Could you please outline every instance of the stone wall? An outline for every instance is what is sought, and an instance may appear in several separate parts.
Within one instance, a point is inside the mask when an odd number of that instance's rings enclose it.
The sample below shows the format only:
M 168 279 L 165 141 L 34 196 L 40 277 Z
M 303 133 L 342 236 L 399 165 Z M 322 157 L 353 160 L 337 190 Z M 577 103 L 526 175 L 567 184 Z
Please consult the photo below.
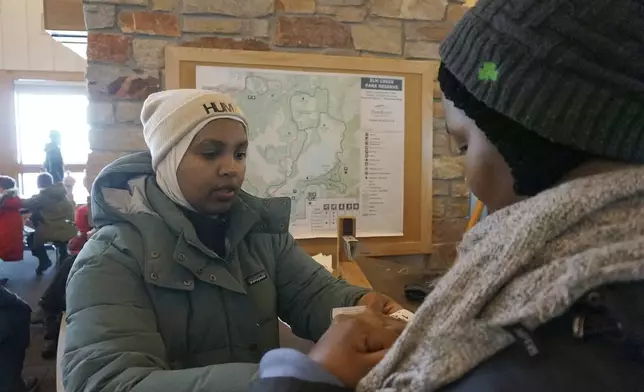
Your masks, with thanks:
M 91 125 L 90 142 L 92 151 L 88 159 L 88 175 L 91 179 L 109 162 L 129 152 L 144 149 L 139 113 L 144 99 L 151 93 L 163 88 L 165 47 L 169 45 L 263 51 L 279 51 L 317 53 L 332 55 L 369 57 L 376 56 L 412 59 L 438 59 L 439 43 L 467 9 L 463 1 L 449 0 L 83 0 L 88 34 L 88 63 L 87 74 L 90 102 L 88 117 Z M 442 106 L 438 101 L 438 88 L 435 93 L 434 150 L 434 240 L 437 250 L 431 259 L 434 266 L 453 259 L 455 242 L 462 236 L 469 207 L 468 194 L 463 177 L 462 158 L 446 133 Z

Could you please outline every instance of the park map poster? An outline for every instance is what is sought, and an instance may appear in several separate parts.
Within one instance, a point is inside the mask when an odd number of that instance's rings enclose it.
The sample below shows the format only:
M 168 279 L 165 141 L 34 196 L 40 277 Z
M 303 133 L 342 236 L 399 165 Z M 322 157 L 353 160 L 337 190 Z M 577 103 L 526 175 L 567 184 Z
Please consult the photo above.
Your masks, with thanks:
M 389 76 L 288 71 L 211 66 L 196 66 L 196 88 L 225 92 L 233 97 L 249 120 L 249 145 L 246 175 L 243 190 L 258 197 L 289 197 L 292 201 L 290 232 L 297 239 L 335 237 L 337 233 L 337 218 L 341 216 L 355 216 L 357 221 L 357 235 L 361 237 L 403 236 L 405 109 L 404 79 Z

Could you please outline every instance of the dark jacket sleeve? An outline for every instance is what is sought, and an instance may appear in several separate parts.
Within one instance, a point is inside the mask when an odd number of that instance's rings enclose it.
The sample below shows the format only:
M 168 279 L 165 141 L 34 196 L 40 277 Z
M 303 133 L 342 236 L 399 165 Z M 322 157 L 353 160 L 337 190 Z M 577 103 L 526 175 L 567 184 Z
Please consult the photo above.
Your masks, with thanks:
M 307 355 L 292 349 L 283 348 L 270 351 L 262 358 L 259 366 L 258 379 L 251 388 L 251 392 L 348 392 L 352 390 L 344 387 L 341 382 L 317 363 L 309 359 Z
M 576 306 L 567 313 L 537 329 L 532 335 L 539 351 L 536 356 L 530 356 L 522 343 L 516 343 L 495 355 L 457 381 L 441 389 L 440 392 L 540 392 L 544 391 L 555 392 L 580 391 L 589 392 L 620 391 L 644 391 L 644 333 L 644 283 L 631 283 L 605 287 L 597 291 L 600 301 L 595 307 Z M 585 330 L 585 339 L 578 339 L 573 336 L 573 323 Z M 619 333 L 609 325 L 615 322 L 620 323 Z M 585 321 L 582 325 L 576 322 L 580 317 Z
M 16 328 L 29 328 L 29 319 L 31 312 L 29 305 L 16 295 L 9 291 L 4 287 L 0 287 L 0 343 L 6 339 L 10 339 L 14 333 Z
M 343 387 L 336 386 L 324 383 L 311 382 L 302 380 L 295 378 L 282 377 L 278 378 L 261 379 L 253 385 L 250 391 L 253 392 L 349 392 L 353 391 L 352 389 Z
M 31 212 L 36 212 L 40 210 L 46 206 L 51 203 L 50 199 L 42 194 L 39 193 L 27 199 L 22 199 L 22 203 L 23 207 Z

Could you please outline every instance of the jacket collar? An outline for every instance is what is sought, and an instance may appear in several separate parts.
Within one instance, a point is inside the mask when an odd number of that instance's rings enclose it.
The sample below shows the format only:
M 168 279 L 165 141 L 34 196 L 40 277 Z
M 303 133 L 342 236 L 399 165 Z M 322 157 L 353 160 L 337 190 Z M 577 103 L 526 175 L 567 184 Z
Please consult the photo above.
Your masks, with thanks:
M 203 257 L 196 257 L 195 252 L 206 254 L 210 259 L 219 257 L 199 241 L 193 226 L 177 205 L 172 202 L 160 189 L 156 183 L 149 153 L 137 153 L 120 159 L 107 166 L 95 181 L 92 194 L 93 200 L 92 210 L 94 221 L 100 226 L 126 221 L 137 227 L 143 238 L 145 249 L 145 265 L 160 269 L 155 273 L 159 276 L 161 271 L 172 280 L 163 284 L 160 277 L 155 283 L 159 285 L 190 290 L 192 287 L 185 273 L 202 280 L 204 270 Z M 289 198 L 261 199 L 241 191 L 229 214 L 230 223 L 226 235 L 226 255 L 219 255 L 226 258 L 251 233 L 283 234 L 288 232 L 291 207 Z M 159 244 L 159 228 L 149 226 L 157 220 L 150 220 L 145 216 L 154 216 L 161 219 L 170 230 L 176 239 L 174 244 Z M 243 292 L 243 288 L 231 281 L 228 288 L 232 290 Z M 163 248 L 165 252 L 171 252 L 173 257 L 159 257 L 160 251 L 156 248 Z M 217 284 L 223 286 L 225 280 L 217 278 Z
M 263 201 L 249 199 L 256 204 L 275 208 L 267 215 L 262 216 L 262 211 L 250 206 L 247 202 L 248 197 L 241 195 L 235 202 L 229 214 L 230 221 L 225 239 L 226 255 L 217 255 L 200 241 L 192 224 L 179 207 L 163 194 L 153 177 L 146 177 L 145 191 L 149 205 L 165 223 L 177 239 L 171 250 L 172 256 L 154 259 L 153 253 L 147 252 L 146 259 L 146 269 L 156 268 L 158 280 L 150 283 L 191 291 L 194 287 L 194 280 L 198 279 L 210 284 L 215 284 L 226 289 L 240 293 L 246 293 L 243 283 L 236 274 L 235 266 L 224 263 L 214 263 L 209 260 L 221 258 L 227 260 L 232 257 L 235 249 L 250 232 L 282 233 L 288 231 L 288 221 L 290 214 L 290 205 L 282 200 L 268 201 L 265 205 Z M 151 237 L 152 231 L 142 231 L 147 248 L 158 242 L 158 237 Z M 276 217 L 280 213 L 284 215 L 281 220 Z M 208 257 L 198 257 L 199 252 Z M 185 276 L 189 270 L 190 277 Z
M 94 221 L 99 227 L 127 219 L 125 215 L 150 209 L 149 213 L 159 215 L 177 234 L 184 232 L 192 239 L 196 239 L 196 234 L 193 227 L 177 206 L 161 191 L 156 182 L 149 152 L 142 152 L 129 155 L 113 162 L 102 171 L 94 183 L 92 193 L 92 212 Z M 286 197 L 272 198 L 259 198 L 242 191 L 238 196 L 230 212 L 230 223 L 228 234 L 231 246 L 235 246 L 251 231 L 278 233 L 284 233 L 288 232 L 291 209 L 290 199 Z M 107 201 L 105 197 L 105 189 L 122 190 L 130 194 L 120 198 L 116 205 Z M 131 186 L 133 180 L 141 177 L 147 177 L 143 189 L 139 190 L 142 194 L 137 198 Z M 130 205 L 140 201 L 150 206 Z
M 229 213 L 229 224 L 226 236 L 226 243 L 227 253 L 234 248 L 251 232 L 260 232 L 277 234 L 288 232 L 290 216 L 290 198 L 282 198 L 263 199 L 254 197 L 242 191 L 233 204 Z M 208 255 L 215 255 L 212 251 L 203 245 L 196 234 L 194 227 L 178 206 L 173 203 L 158 187 L 154 178 L 149 176 L 146 180 L 146 196 L 151 207 L 178 237 L 183 236 L 186 241 Z

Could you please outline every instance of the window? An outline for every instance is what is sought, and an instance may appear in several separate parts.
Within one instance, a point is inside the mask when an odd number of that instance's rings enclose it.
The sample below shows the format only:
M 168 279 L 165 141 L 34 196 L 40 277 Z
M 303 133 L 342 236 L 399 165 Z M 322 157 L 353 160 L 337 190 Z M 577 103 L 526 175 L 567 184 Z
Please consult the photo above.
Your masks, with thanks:
M 19 183 L 23 197 L 29 197 L 38 192 L 36 181 L 37 175 L 41 172 L 45 158 L 45 146 L 49 141 L 50 130 L 58 130 L 61 135 L 61 151 L 66 170 L 70 171 L 76 182 L 74 189 L 74 200 L 78 203 L 86 203 L 87 192 L 83 185 L 84 172 L 89 150 L 87 115 L 88 100 L 84 83 L 72 82 L 56 82 L 40 80 L 27 80 L 22 79 L 14 81 L 18 162 L 20 168 Z
M 86 94 L 80 91 L 71 90 L 67 92 L 58 88 L 36 87 L 32 85 L 23 85 L 21 89 L 17 83 L 16 90 L 16 122 L 18 141 L 19 162 L 28 165 L 41 165 L 45 159 L 44 146 L 48 142 L 50 130 L 58 130 L 61 134 L 61 149 L 65 164 L 85 164 L 89 150 L 87 115 L 88 100 Z

